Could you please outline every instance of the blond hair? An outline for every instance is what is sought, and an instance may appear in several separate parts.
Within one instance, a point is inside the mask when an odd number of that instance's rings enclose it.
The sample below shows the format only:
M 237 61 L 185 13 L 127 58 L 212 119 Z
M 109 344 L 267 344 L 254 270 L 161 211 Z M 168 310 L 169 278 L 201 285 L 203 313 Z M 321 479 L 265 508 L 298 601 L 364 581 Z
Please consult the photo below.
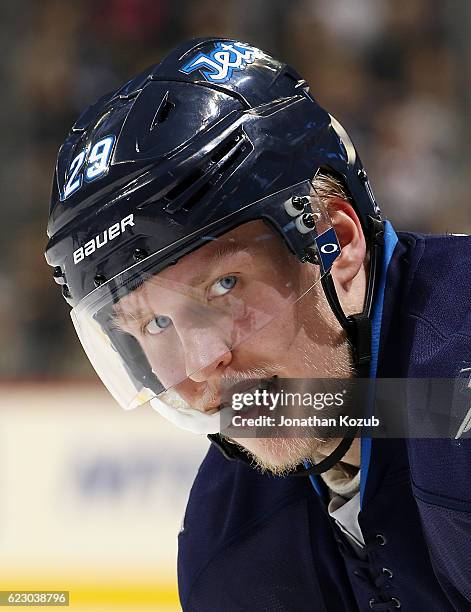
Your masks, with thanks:
M 351 196 L 348 193 L 341 180 L 331 173 L 324 170 L 320 170 L 315 176 L 312 182 L 314 188 L 318 196 L 320 197 L 324 204 L 328 206 L 330 199 L 335 198 L 339 198 L 347 201 L 352 204 Z

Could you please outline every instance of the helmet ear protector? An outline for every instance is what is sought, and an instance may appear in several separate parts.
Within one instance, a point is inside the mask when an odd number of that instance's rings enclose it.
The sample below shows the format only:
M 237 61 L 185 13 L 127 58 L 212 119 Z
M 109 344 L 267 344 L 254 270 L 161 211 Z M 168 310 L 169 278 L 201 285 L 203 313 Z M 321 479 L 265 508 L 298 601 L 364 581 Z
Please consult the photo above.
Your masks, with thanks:
M 353 363 L 359 376 L 368 376 L 371 338 L 370 320 L 383 235 L 380 212 L 357 152 L 343 127 L 314 100 L 305 82 L 294 69 L 250 45 L 227 39 L 205 38 L 186 42 L 157 64 L 98 101 L 79 117 L 59 152 L 52 190 L 46 257 L 67 301 L 82 313 L 76 321 L 82 324 L 84 313 L 94 313 L 94 325 L 111 341 L 113 353 L 127 355 L 121 367 L 121 380 L 133 380 L 131 387 L 146 387 L 158 394 L 160 387 L 139 343 L 117 333 L 103 313 L 91 306 L 96 296 L 113 305 L 117 287 L 129 287 L 126 275 L 152 258 L 154 274 L 238 225 L 262 218 L 274 228 L 301 262 L 317 263 L 328 303 L 351 342 Z M 334 229 L 320 227 L 314 211 L 307 209 L 313 175 L 325 168 L 342 180 L 365 232 L 370 255 L 367 293 L 362 313 L 346 316 L 341 308 L 329 270 L 340 250 Z M 103 349 L 90 343 L 88 353 L 90 360 Z M 82 325 L 80 331 L 82 340 L 90 330 Z M 223 439 L 217 435 L 211 438 L 217 443 Z

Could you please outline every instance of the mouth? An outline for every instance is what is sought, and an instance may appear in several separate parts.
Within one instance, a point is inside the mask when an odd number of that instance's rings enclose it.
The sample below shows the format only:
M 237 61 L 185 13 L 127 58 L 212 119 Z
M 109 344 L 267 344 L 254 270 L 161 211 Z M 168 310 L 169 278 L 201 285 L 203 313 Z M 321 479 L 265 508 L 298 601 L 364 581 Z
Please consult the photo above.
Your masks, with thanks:
M 276 392 L 279 388 L 279 380 L 277 374 L 267 378 L 248 378 L 235 381 L 229 377 L 221 380 L 218 391 L 213 393 L 213 398 L 208 398 L 208 402 L 201 402 L 199 407 L 193 405 L 193 407 L 201 411 L 206 415 L 211 416 L 224 410 L 227 412 L 235 410 L 233 400 L 235 394 L 243 395 L 248 394 L 254 396 L 256 392 Z M 257 416 L 265 407 L 259 404 L 248 404 L 237 410 L 237 414 L 242 414 L 245 416 Z
M 261 379 L 248 379 L 242 380 L 227 386 L 227 389 L 222 390 L 221 397 L 222 399 L 218 409 L 225 409 L 235 410 L 233 400 L 234 394 L 238 394 L 243 395 L 248 394 L 254 396 L 257 391 L 261 393 L 265 392 L 272 393 L 276 392 L 279 388 L 279 381 L 278 376 L 274 375 L 272 377 Z M 262 404 L 245 404 L 242 408 L 237 410 L 237 414 L 242 414 L 246 417 L 256 416 L 267 407 Z

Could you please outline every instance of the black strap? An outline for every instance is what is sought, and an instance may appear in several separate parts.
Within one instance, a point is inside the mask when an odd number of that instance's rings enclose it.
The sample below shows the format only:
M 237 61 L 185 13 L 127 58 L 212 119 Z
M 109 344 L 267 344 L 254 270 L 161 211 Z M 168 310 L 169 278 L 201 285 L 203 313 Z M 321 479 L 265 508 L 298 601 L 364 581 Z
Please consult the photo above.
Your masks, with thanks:
M 301 476 L 318 475 L 327 471 L 333 467 L 343 458 L 350 448 L 354 439 L 352 436 L 345 436 L 333 452 L 319 463 L 312 465 L 308 468 L 304 467 L 300 467 L 294 472 L 289 474 L 295 476 Z
M 352 348 L 352 357 L 356 372 L 356 376 L 362 378 L 368 378 L 371 359 L 371 320 L 365 313 L 353 315 L 348 317 L 350 326 L 348 333 Z
M 241 449 L 237 443 L 233 443 L 231 442 L 220 434 L 216 433 L 217 434 L 208 434 L 207 437 L 211 443 L 215 445 L 225 458 L 229 460 L 239 460 L 252 466 L 252 462 L 247 454 Z
M 321 281 L 326 298 L 332 311 L 345 331 L 352 347 L 352 358 L 358 377 L 369 377 L 369 364 L 371 360 L 371 314 L 377 280 L 378 264 L 380 257 L 380 251 L 384 242 L 384 227 L 382 222 L 370 216 L 369 220 L 370 224 L 369 228 L 368 241 L 370 249 L 370 265 L 366 295 L 362 312 L 354 315 L 346 316 L 340 304 L 330 271 L 322 277 Z

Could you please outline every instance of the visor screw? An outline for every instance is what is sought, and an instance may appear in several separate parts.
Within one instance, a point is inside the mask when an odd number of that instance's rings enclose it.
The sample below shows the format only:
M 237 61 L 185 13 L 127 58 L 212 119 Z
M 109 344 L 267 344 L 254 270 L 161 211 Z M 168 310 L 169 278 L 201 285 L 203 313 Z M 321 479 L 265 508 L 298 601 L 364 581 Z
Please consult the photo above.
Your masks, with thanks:
M 304 213 L 306 214 L 302 215 L 301 220 L 305 227 L 306 227 L 311 230 L 315 228 L 315 219 L 313 214 L 311 213 Z
M 358 172 L 358 177 L 362 182 L 366 182 L 368 179 L 366 172 L 364 169 L 360 169 Z
M 137 262 L 141 261 L 147 257 L 149 253 L 145 250 L 139 248 L 134 250 L 133 254 L 133 258 L 135 262 Z
M 96 288 L 97 288 L 106 282 L 106 277 L 102 275 L 96 275 L 94 278 L 94 284 Z
M 72 297 L 69 289 L 68 286 L 64 284 L 63 286 L 62 284 L 62 296 L 67 299 Z
M 315 229 L 315 219 L 313 213 L 305 213 L 296 219 L 295 224 L 297 229 L 300 233 L 305 234 Z
M 305 205 L 309 203 L 309 198 L 305 196 L 292 196 L 292 198 L 284 203 L 284 207 L 287 213 L 292 217 L 296 217 L 304 211 Z
M 309 262 L 316 265 L 320 265 L 321 263 L 319 255 L 317 248 L 315 244 L 314 244 L 309 247 L 306 250 L 304 254 L 303 261 L 305 262 Z
M 305 196 L 293 196 L 291 199 L 292 206 L 298 211 L 301 212 L 304 210 L 304 206 L 309 203 L 309 198 Z
M 56 283 L 62 285 L 66 283 L 65 275 L 62 271 L 61 267 L 57 266 L 58 267 L 54 267 L 53 273 L 53 277 Z

